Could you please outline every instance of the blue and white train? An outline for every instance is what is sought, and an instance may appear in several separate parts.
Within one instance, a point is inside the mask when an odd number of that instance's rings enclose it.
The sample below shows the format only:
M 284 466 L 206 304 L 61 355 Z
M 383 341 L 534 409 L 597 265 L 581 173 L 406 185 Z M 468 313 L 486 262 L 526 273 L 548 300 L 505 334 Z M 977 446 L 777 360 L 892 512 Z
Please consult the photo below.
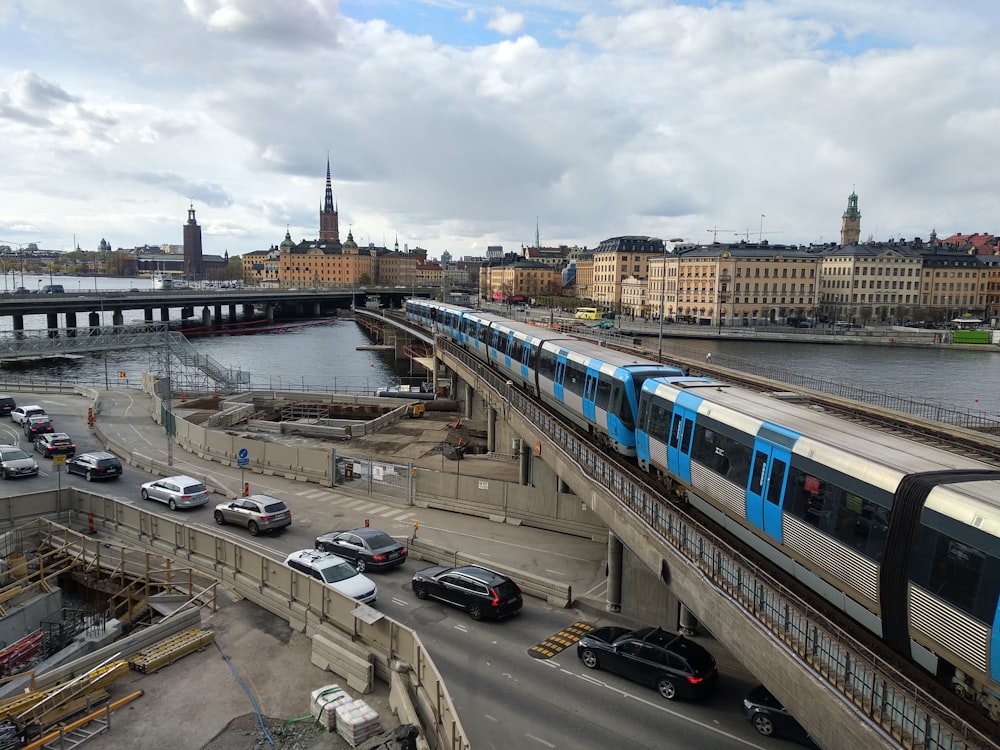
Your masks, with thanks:
M 996 722 L 1000 722 L 1000 471 L 953 454 L 832 417 L 816 410 L 706 378 L 687 377 L 678 370 L 495 315 L 428 301 L 408 301 L 407 316 L 452 339 L 622 454 L 636 457 L 641 468 L 660 476 L 674 494 L 681 496 L 879 637 L 891 648 L 931 672 Z

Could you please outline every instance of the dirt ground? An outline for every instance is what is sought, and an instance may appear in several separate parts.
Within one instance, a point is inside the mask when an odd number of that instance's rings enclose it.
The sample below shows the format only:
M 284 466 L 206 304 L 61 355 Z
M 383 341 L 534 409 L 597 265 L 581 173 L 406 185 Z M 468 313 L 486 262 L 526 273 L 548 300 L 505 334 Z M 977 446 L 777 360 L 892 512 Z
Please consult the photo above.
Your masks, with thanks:
M 114 713 L 109 731 L 88 741 L 87 750 L 117 750 L 125 746 L 137 750 L 192 748 L 212 750 L 337 750 L 350 747 L 336 732 L 328 732 L 308 718 L 291 721 L 308 715 L 311 691 L 330 684 L 345 684 L 340 678 L 311 664 L 311 641 L 302 633 L 293 630 L 287 622 L 246 601 L 224 602 L 216 612 L 202 611 L 202 626 L 215 632 L 215 643 L 149 675 L 133 672 L 112 686 L 112 701 L 140 689 L 145 694 Z M 397 729 L 398 721 L 388 706 L 388 688 L 380 685 L 372 695 L 358 695 L 347 689 L 355 697 L 362 698 L 378 712 L 383 729 Z M 268 740 L 259 724 L 256 706 L 263 718 L 273 744 Z

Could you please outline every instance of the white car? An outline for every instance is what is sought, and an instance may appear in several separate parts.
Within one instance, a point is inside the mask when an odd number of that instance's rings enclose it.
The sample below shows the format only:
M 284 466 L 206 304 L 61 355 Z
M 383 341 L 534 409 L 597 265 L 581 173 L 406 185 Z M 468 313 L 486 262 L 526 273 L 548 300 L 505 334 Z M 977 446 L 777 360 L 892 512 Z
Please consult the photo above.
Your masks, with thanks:
M 285 565 L 319 580 L 334 590 L 363 603 L 370 604 L 376 601 L 378 592 L 376 584 L 372 580 L 360 573 L 351 563 L 334 554 L 314 549 L 305 549 L 291 553 L 284 561 Z
M 37 416 L 46 416 L 45 409 L 39 405 L 29 405 L 25 406 L 18 406 L 11 410 L 10 415 L 11 421 L 19 425 L 24 425 L 30 417 Z

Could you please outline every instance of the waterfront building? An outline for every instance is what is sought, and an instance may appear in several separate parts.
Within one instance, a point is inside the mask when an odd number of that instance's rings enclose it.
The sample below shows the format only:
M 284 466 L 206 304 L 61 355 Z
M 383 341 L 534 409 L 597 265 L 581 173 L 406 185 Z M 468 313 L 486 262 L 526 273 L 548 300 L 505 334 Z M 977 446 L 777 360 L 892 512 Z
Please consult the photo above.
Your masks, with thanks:
M 587 253 L 579 254 L 575 260 L 576 271 L 575 280 L 574 295 L 579 299 L 587 301 L 593 301 L 594 261 L 593 253 Z
M 637 316 L 644 316 L 648 311 L 647 297 L 648 293 L 648 278 L 644 277 L 629 276 L 622 282 L 621 305 L 622 313 Z
M 648 277 L 649 260 L 653 256 L 661 256 L 664 251 L 664 241 L 658 238 L 645 236 L 621 236 L 603 240 L 594 251 L 593 260 L 593 287 L 592 300 L 616 311 L 621 310 L 621 299 L 622 283 L 628 276 Z
M 829 320 L 857 324 L 910 317 L 910 309 L 921 304 L 920 295 L 924 247 L 894 242 L 843 246 L 830 249 L 823 256 L 820 273 L 820 313 Z
M 560 272 L 542 263 L 520 260 L 513 256 L 498 263 L 486 263 L 481 266 L 479 287 L 481 296 L 486 299 L 502 302 L 521 302 L 555 294 L 561 286 Z
M 817 313 L 819 253 L 812 249 L 794 246 L 771 245 L 765 240 L 759 243 L 714 244 L 691 246 L 672 241 L 672 251 L 650 261 L 651 284 L 648 299 L 653 314 L 704 325 L 754 325 L 792 320 L 812 320 Z M 660 295 L 664 304 L 660 308 Z

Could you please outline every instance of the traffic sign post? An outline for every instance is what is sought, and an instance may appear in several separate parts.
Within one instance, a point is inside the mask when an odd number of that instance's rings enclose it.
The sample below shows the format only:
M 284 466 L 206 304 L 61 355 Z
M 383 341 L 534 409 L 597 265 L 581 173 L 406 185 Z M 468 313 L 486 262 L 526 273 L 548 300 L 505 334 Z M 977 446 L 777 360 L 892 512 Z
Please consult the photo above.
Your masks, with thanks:
M 243 496 L 245 497 L 249 495 L 249 485 L 245 480 L 245 468 L 249 463 L 249 453 L 247 448 L 239 448 L 237 456 L 237 466 L 241 468 L 241 481 Z

